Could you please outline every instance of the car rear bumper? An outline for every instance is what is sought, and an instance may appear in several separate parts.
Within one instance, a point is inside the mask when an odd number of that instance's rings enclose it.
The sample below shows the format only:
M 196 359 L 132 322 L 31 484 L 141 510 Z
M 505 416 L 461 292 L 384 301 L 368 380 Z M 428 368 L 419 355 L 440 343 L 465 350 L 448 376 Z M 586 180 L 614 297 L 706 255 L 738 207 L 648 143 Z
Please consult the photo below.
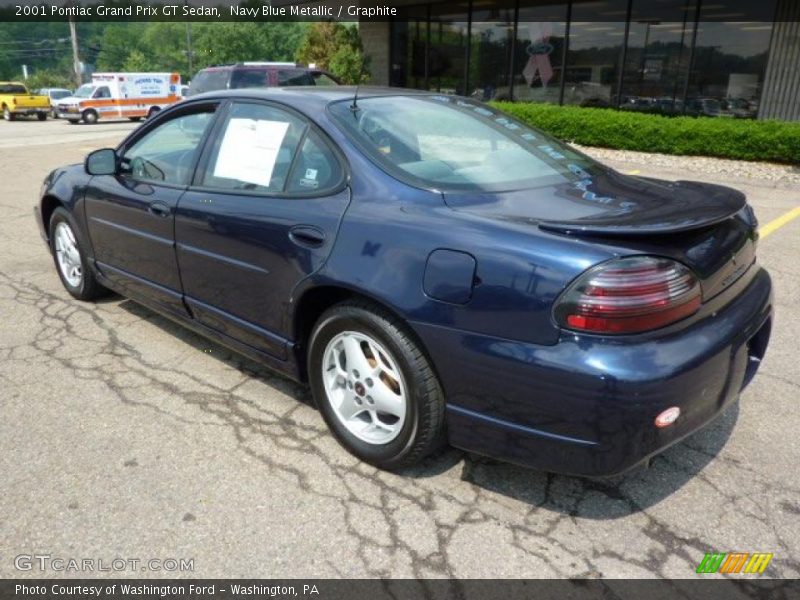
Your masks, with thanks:
M 554 346 L 544 346 L 484 336 L 439 326 L 413 323 L 438 370 L 447 399 L 447 427 L 452 446 L 546 471 L 589 476 L 607 476 L 627 471 L 709 423 L 739 397 L 739 392 L 754 376 L 769 340 L 773 309 L 771 280 L 767 272 L 754 265 L 755 273 L 714 300 L 697 321 L 679 331 L 658 336 L 599 337 L 565 333 Z M 682 413 L 675 423 L 663 428 L 654 427 L 655 416 L 676 405 Z

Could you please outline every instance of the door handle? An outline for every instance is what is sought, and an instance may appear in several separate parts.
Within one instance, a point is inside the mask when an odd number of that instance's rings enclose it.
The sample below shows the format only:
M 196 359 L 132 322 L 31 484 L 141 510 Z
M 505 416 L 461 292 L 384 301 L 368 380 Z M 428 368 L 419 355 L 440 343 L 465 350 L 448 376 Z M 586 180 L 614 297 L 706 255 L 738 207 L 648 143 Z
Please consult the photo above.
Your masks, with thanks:
M 291 228 L 289 232 L 289 237 L 291 241 L 298 245 L 315 248 L 323 245 L 325 241 L 325 233 L 320 229 L 316 227 L 307 225 L 299 225 Z
M 158 201 L 151 203 L 148 207 L 148 212 L 154 215 L 159 217 L 164 218 L 171 216 L 171 210 L 169 206 L 162 202 Z

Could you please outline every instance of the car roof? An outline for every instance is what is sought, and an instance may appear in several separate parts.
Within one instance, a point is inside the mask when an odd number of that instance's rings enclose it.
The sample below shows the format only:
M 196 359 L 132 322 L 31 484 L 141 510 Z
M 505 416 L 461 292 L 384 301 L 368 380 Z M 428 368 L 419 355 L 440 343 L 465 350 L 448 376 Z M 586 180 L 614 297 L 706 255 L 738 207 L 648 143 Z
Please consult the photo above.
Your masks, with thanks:
M 301 105 L 311 108 L 324 106 L 333 102 L 353 99 L 358 89 L 358 99 L 386 96 L 419 96 L 442 95 L 434 92 L 411 90 L 404 88 L 372 86 L 340 86 L 297 86 L 250 88 L 244 88 L 214 91 L 192 96 L 191 100 L 206 98 L 228 98 L 233 97 L 272 100 L 283 103 Z

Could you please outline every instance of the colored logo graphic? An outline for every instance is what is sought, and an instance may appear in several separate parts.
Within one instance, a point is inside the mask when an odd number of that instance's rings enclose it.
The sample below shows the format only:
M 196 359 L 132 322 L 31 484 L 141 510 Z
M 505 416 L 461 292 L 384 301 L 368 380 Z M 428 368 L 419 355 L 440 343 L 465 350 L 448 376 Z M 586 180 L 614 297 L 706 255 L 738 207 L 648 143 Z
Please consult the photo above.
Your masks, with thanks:
M 697 568 L 696 572 L 700 574 L 720 573 L 727 574 L 737 573 L 754 574 L 761 574 L 766 570 L 774 555 L 771 553 L 757 553 L 735 552 L 733 553 L 706 553 L 703 559 Z

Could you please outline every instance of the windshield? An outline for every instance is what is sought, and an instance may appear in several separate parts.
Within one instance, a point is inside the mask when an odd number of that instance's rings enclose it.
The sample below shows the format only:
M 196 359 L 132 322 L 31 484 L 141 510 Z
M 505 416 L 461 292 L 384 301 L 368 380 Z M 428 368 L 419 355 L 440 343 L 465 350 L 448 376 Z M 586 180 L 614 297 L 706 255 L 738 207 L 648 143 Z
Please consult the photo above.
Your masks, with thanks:
M 23 85 L 15 84 L 0 84 L 0 94 L 23 95 L 28 93 L 26 89 Z
M 451 96 L 395 96 L 358 99 L 357 109 L 352 109 L 352 99 L 331 104 L 330 110 L 337 120 L 372 158 L 400 179 L 411 179 L 414 184 L 436 189 L 500 191 L 543 186 L 586 178 L 593 162 L 556 141 L 482 104 Z
M 78 89 L 75 93 L 75 97 L 82 98 L 90 98 L 95 88 L 96 87 L 90 84 L 84 84 L 78 88 Z

